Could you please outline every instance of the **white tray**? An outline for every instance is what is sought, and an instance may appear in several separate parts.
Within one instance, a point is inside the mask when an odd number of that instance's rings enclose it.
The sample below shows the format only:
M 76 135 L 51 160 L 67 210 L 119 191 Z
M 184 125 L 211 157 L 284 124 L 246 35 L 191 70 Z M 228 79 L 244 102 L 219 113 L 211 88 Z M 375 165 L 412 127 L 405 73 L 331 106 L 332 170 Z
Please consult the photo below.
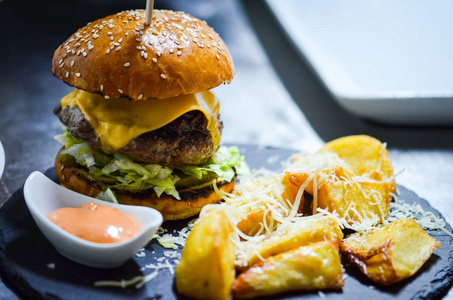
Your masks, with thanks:
M 308 61 L 333 96 L 345 109 L 358 116 L 380 122 L 391 124 L 432 125 L 453 125 L 453 1 L 354 1 L 336 0 L 316 1 L 294 0 L 266 0 L 268 5 L 294 44 Z
M 1 179 L 5 165 L 5 155 L 3 147 L 1 141 L 0 142 L 0 179 Z

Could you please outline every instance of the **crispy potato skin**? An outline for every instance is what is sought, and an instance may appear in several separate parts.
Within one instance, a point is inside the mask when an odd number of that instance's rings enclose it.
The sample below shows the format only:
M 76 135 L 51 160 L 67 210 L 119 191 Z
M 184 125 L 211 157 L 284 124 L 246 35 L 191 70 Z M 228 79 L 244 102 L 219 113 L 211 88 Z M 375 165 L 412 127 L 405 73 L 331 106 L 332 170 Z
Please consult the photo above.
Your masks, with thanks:
M 252 210 L 248 212 L 245 219 L 241 219 L 238 223 L 237 226 L 239 230 L 248 235 L 253 236 L 259 229 L 261 227 L 260 224 L 263 223 L 265 210 L 261 207 Z M 270 217 L 266 216 L 266 222 L 269 222 L 269 218 Z
M 261 243 L 260 247 L 256 251 L 260 254 L 253 254 L 248 260 L 246 266 L 237 266 L 237 269 L 243 271 L 249 268 L 255 264 L 261 262 L 260 257 L 266 258 L 285 252 L 292 250 L 299 247 L 323 241 L 330 241 L 339 247 L 343 238 L 343 233 L 335 220 L 329 217 L 324 217 L 298 229 L 292 230 L 278 237 L 278 239 L 269 239 Z
M 326 143 L 320 152 L 332 152 L 337 153 L 340 158 L 344 160 L 354 173 L 359 176 L 364 176 L 378 181 L 382 181 L 391 178 L 393 175 L 393 167 L 387 150 L 381 148 L 385 146 L 377 139 L 367 135 L 354 135 L 336 139 Z M 383 155 L 381 159 L 381 151 L 383 151 Z
M 338 246 L 333 243 L 327 241 L 300 247 L 290 251 L 271 257 L 240 274 L 234 282 L 232 288 L 232 293 L 234 297 L 239 299 L 275 295 L 283 292 L 299 290 L 334 289 L 340 289 L 344 284 L 341 267 Z
M 332 152 L 337 154 L 345 162 L 355 175 L 362 176 L 375 180 L 379 182 L 386 181 L 390 184 L 390 192 L 395 195 L 396 191 L 396 183 L 394 179 L 391 179 L 394 175 L 392 163 L 387 150 L 381 142 L 375 138 L 367 135 L 353 135 L 336 139 L 326 143 L 322 149 L 318 152 Z
M 344 217 L 348 220 L 353 221 L 360 221 L 360 219 L 353 211 L 348 209 L 352 204 L 362 216 L 367 216 L 371 213 L 379 217 L 381 222 L 387 218 L 392 197 L 391 193 L 392 187 L 390 183 L 372 182 L 360 182 L 351 185 L 344 182 L 326 182 L 320 185 L 318 193 L 318 207 L 325 209 L 327 208 L 330 212 L 336 211 L 340 217 Z M 361 187 L 360 189 L 357 184 Z
M 308 171 L 286 171 L 282 180 L 282 184 L 285 186 L 284 192 L 282 196 L 293 202 L 300 188 L 312 173 Z M 334 176 L 338 178 L 350 178 L 354 176 L 351 170 L 341 166 L 335 166 L 335 167 L 323 169 L 320 173 L 316 176 L 318 183 L 321 183 L 321 176 Z M 310 180 L 306 186 L 305 191 L 312 195 L 314 194 L 313 184 L 313 180 Z
M 182 253 L 181 260 L 176 269 L 175 276 L 176 288 L 179 294 L 192 298 L 201 299 L 228 299 L 231 287 L 235 277 L 235 269 L 234 267 L 235 255 L 234 245 L 230 237 L 232 228 L 225 213 L 220 210 L 215 210 L 202 217 L 195 225 L 188 237 Z
M 411 218 L 400 219 L 381 228 L 370 232 L 366 235 L 362 235 L 354 234 L 343 240 L 341 248 L 342 254 L 348 257 L 350 261 L 357 265 L 364 274 L 376 283 L 387 286 L 409 277 L 416 273 L 429 258 L 435 250 L 443 245 L 430 236 Z

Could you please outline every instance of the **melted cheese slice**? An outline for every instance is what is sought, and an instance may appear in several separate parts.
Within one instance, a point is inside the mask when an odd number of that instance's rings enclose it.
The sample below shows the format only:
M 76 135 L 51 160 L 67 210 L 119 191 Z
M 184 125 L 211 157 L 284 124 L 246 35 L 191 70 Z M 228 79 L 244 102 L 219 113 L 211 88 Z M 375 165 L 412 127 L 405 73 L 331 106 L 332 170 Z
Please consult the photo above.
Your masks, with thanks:
M 217 97 L 213 93 L 209 91 L 163 99 L 151 99 L 139 101 L 131 101 L 125 98 L 106 99 L 100 95 L 76 89 L 65 97 L 61 99 L 60 104 L 63 107 L 68 106 L 72 107 L 77 105 L 80 110 L 89 121 L 93 129 L 99 138 L 102 146 L 102 150 L 107 153 L 113 153 L 124 147 L 135 138 L 144 133 L 152 131 L 164 126 L 187 112 L 197 110 L 202 112 L 206 117 L 208 121 L 208 129 L 212 136 L 214 145 L 217 146 L 220 141 L 220 133 L 218 129 L 219 102 Z

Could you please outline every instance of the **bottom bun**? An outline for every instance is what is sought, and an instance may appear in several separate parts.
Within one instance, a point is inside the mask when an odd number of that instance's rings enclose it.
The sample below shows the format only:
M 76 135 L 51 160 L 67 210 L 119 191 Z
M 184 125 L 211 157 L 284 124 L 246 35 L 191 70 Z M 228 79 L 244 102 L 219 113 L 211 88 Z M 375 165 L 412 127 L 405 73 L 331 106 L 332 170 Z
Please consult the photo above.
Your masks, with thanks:
M 136 192 L 121 190 L 114 190 L 118 199 L 121 204 L 144 206 L 150 207 L 159 211 L 163 216 L 164 221 L 169 220 L 178 220 L 188 218 L 198 214 L 205 205 L 221 202 L 221 198 L 216 192 L 211 183 L 200 186 L 178 190 L 181 200 L 178 200 L 163 193 L 159 198 L 152 189 Z M 64 186 L 69 189 L 91 197 L 96 197 L 102 190 L 100 183 L 90 178 L 84 169 L 75 167 L 66 167 L 59 161 L 57 156 L 55 163 L 55 168 L 58 180 Z M 231 182 L 223 181 L 217 183 L 218 189 L 225 192 L 230 193 L 233 189 L 236 182 L 236 177 Z

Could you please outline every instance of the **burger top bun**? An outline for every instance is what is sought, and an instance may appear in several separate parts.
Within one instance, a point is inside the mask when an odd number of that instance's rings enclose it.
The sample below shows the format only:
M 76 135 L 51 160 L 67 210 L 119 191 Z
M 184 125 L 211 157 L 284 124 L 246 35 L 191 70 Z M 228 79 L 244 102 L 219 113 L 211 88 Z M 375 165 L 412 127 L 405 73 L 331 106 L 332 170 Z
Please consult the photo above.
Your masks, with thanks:
M 208 90 L 225 82 L 229 83 L 233 79 L 234 69 L 232 59 L 224 43 L 217 33 L 203 21 L 181 12 L 158 10 L 153 11 L 152 27 L 145 24 L 145 10 L 126 11 L 97 20 L 82 27 L 55 51 L 52 63 L 52 73 L 58 78 L 70 85 L 89 92 L 102 94 L 105 98 L 128 97 L 131 101 L 152 98 L 163 99 Z

